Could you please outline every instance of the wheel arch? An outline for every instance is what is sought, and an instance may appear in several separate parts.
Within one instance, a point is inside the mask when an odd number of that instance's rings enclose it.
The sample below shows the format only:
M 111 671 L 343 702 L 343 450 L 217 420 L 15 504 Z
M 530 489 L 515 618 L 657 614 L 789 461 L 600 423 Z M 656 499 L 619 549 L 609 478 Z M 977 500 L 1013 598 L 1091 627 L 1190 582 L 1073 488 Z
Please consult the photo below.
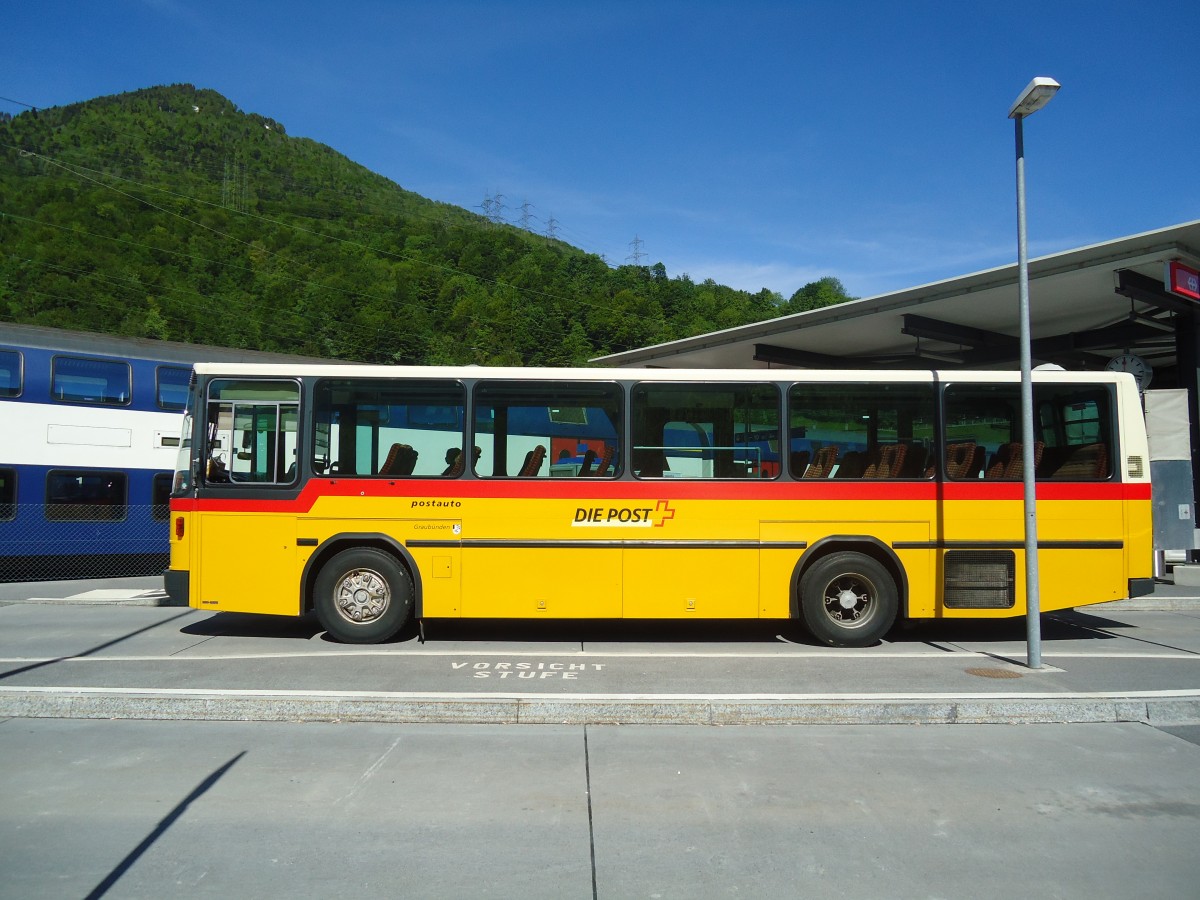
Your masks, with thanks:
M 878 538 L 868 535 L 839 534 L 826 536 L 810 545 L 798 559 L 793 569 L 790 585 L 789 610 L 792 620 L 801 620 L 800 607 L 800 583 L 805 571 L 821 559 L 835 552 L 850 551 L 862 553 L 876 560 L 886 568 L 893 579 L 898 593 L 900 618 L 907 618 L 909 606 L 909 588 L 907 575 L 904 567 L 894 550 Z
M 367 547 L 380 550 L 396 558 L 408 571 L 413 583 L 413 617 L 421 619 L 423 611 L 423 589 L 420 571 L 415 560 L 405 546 L 390 535 L 374 532 L 358 533 L 350 532 L 336 534 L 320 543 L 305 563 L 300 582 L 300 603 L 302 612 L 311 612 L 314 607 L 313 586 L 321 569 L 328 560 L 343 550 Z

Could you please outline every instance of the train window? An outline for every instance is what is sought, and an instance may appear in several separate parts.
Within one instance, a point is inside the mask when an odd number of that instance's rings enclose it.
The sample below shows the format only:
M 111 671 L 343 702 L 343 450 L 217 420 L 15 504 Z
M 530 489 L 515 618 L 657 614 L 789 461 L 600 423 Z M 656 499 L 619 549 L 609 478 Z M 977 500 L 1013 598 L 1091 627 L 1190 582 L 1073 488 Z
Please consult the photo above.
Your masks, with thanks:
M 159 408 L 166 410 L 181 410 L 185 409 L 192 369 L 167 366 L 158 366 L 156 371 L 157 383 L 156 397 Z
M 163 472 L 154 474 L 152 484 L 151 514 L 155 521 L 166 521 L 169 517 L 169 500 L 172 483 L 173 473 Z
M 5 398 L 18 397 L 22 391 L 22 355 L 19 351 L 11 350 L 0 350 L 0 397 Z
M 55 470 L 47 474 L 45 514 L 46 519 L 53 521 L 120 521 L 126 518 L 127 479 L 126 473 L 107 471 Z
M 12 521 L 16 515 L 16 470 L 8 468 L 0 468 L 0 521 Z
M 65 356 L 57 356 L 53 361 L 51 388 L 53 398 L 62 401 L 95 403 L 111 405 L 128 405 L 131 397 L 131 375 L 129 363 Z

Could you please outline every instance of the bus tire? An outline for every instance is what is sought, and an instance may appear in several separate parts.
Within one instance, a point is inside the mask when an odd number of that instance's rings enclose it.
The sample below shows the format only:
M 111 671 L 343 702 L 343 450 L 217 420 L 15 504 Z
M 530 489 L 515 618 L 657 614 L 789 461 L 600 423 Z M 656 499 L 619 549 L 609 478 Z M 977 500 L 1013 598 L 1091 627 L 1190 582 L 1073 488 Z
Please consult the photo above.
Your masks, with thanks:
M 802 574 L 799 586 L 799 611 L 803 624 L 814 637 L 826 644 L 837 647 L 861 647 L 876 643 L 886 634 L 895 621 L 899 607 L 897 587 L 894 578 L 879 561 L 860 552 L 839 551 L 819 559 Z
M 314 606 L 320 622 L 330 636 L 343 643 L 376 643 L 388 640 L 399 632 L 411 617 L 414 603 L 413 581 L 407 569 L 391 555 L 378 549 L 360 547 L 339 552 L 323 565 L 314 583 Z

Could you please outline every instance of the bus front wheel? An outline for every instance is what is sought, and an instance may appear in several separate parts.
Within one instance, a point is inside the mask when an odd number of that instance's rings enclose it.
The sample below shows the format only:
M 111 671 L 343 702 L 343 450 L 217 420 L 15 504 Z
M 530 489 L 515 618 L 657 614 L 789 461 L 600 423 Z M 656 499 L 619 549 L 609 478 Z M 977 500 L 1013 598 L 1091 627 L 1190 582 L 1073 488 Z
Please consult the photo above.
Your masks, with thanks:
M 821 558 L 805 571 L 799 585 L 799 612 L 804 625 L 815 638 L 831 646 L 842 647 L 868 646 L 880 640 L 894 624 L 898 609 L 898 593 L 894 579 L 884 566 L 872 557 L 857 552 L 840 551 Z
M 413 611 L 413 592 L 412 579 L 405 567 L 389 554 L 373 548 L 356 548 L 339 552 L 321 567 L 314 585 L 314 605 L 320 622 L 330 636 L 344 643 L 375 643 L 385 641 L 397 634 L 407 622 Z

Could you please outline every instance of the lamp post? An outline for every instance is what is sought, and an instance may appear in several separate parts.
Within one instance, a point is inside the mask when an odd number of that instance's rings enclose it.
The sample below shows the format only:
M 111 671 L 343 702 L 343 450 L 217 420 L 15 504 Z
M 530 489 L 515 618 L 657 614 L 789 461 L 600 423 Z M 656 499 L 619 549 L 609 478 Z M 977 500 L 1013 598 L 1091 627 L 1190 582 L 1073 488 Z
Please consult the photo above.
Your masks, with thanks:
M 1061 86 L 1055 79 L 1037 76 L 1026 86 L 1009 111 L 1009 118 L 1015 119 L 1016 165 L 1018 227 L 1018 270 L 1020 305 L 1020 342 L 1024 516 L 1024 544 L 1026 576 L 1027 616 L 1027 664 L 1030 669 L 1041 669 L 1040 601 L 1037 544 L 1034 405 L 1033 407 L 1028 261 L 1026 230 L 1023 120 L 1047 104 Z

